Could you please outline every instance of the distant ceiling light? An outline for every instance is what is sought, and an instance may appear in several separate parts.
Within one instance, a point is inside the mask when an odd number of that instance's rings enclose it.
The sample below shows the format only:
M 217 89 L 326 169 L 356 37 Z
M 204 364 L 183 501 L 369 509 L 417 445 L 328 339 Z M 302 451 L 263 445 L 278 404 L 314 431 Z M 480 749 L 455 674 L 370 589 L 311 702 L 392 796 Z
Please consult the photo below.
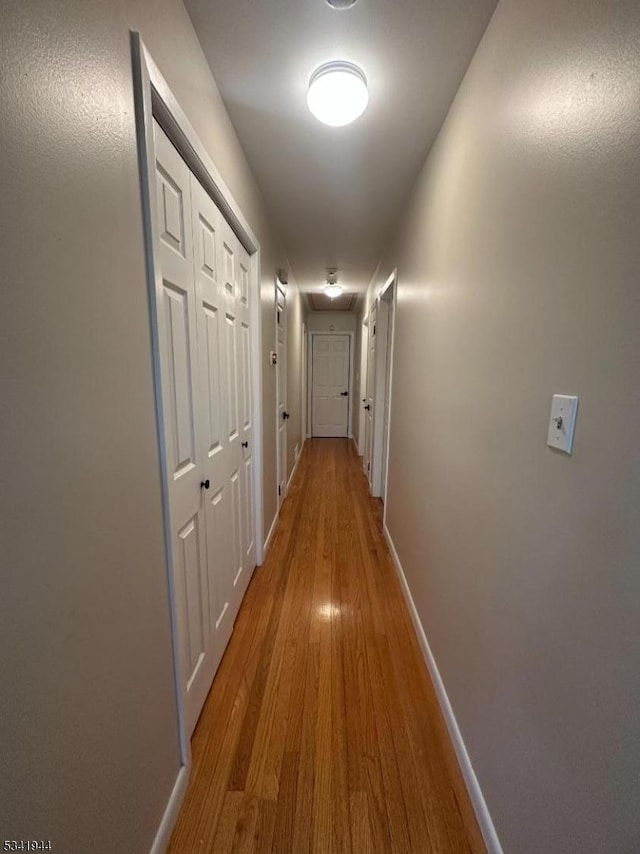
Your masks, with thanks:
M 338 10 L 345 10 L 350 8 L 354 6 L 357 0 L 326 0 L 327 4 L 332 8 Z
M 366 78 L 363 71 L 355 64 L 344 61 L 334 61 L 323 64 L 315 70 L 310 79 L 307 101 L 310 110 L 314 116 L 324 123 L 336 127 L 348 124 L 360 116 L 367 107 L 369 96 Z
M 342 295 L 343 289 L 341 285 L 335 284 L 327 284 L 324 289 L 324 292 L 329 298 L 334 299 Z

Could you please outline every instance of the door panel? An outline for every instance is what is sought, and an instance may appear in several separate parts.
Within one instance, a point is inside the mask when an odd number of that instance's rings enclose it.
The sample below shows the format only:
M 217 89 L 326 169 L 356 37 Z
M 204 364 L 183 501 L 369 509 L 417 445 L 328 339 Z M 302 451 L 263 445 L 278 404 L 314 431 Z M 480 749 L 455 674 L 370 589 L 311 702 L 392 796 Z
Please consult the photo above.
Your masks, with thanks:
M 169 344 L 168 376 L 168 404 L 170 408 L 173 425 L 171 440 L 174 478 L 178 478 L 185 470 L 196 465 L 194 411 L 192 396 L 193 379 L 190 352 L 189 329 L 189 294 L 177 285 L 164 279 L 163 284 L 167 340 Z
M 242 514 L 241 501 L 240 478 L 239 471 L 235 469 L 230 478 L 231 490 L 232 522 L 233 548 L 233 567 L 234 571 L 233 584 L 235 589 L 239 581 L 243 570 L 242 539 Z
M 210 680 L 214 676 L 231 634 L 235 615 L 232 607 L 234 570 L 230 540 L 231 521 L 229 424 L 235 416 L 229 402 L 228 351 L 224 284 L 220 279 L 219 249 L 224 221 L 216 206 L 195 177 L 191 174 L 192 221 L 194 225 L 194 272 L 198 311 L 198 350 L 200 375 L 199 398 L 203 438 L 202 457 L 203 463 L 202 478 L 210 483 L 205 500 L 207 574 L 209 586 L 210 640 Z
M 225 319 L 226 324 L 228 380 L 227 385 L 228 394 L 227 398 L 228 414 L 228 439 L 230 443 L 237 439 L 239 433 L 238 429 L 237 404 L 237 365 L 236 352 L 237 348 L 236 331 L 236 319 L 234 315 L 227 312 Z
M 364 408 L 367 402 L 366 394 L 367 392 L 367 369 L 369 342 L 369 335 L 368 318 L 362 325 L 360 364 L 359 400 L 358 451 L 363 460 L 364 465 L 366 443 L 365 439 L 367 410 Z
M 287 329 L 286 304 L 286 294 L 280 286 L 276 284 L 276 320 L 277 372 L 277 434 L 278 502 L 278 508 L 284 499 L 286 493 L 287 477 L 287 449 L 288 435 L 286 411 L 287 407 L 287 343 L 286 339 Z
M 205 630 L 207 616 L 203 611 L 203 605 L 206 600 L 202 584 L 204 575 L 200 562 L 198 516 L 194 516 L 178 534 L 181 546 L 180 555 L 180 563 L 178 569 L 184 588 L 185 604 L 187 616 L 189 670 L 190 674 L 189 685 L 197 678 L 198 671 L 206 653 Z
M 312 435 L 318 437 L 348 437 L 350 355 L 350 337 L 346 335 L 325 335 L 317 334 L 313 336 L 312 357 Z
M 203 435 L 198 404 L 199 394 L 196 290 L 194 280 L 190 174 L 188 168 L 159 126 L 153 123 L 156 157 L 156 186 L 161 284 L 156 296 L 161 366 L 164 425 L 168 455 L 170 524 L 182 671 L 185 682 L 187 724 L 192 731 L 211 683 L 212 665 L 210 648 L 209 580 L 207 570 L 204 501 L 200 485 L 203 466 Z
M 392 337 L 395 309 L 395 296 L 392 290 L 391 298 L 388 303 L 386 325 L 385 368 L 385 381 L 382 448 L 381 470 L 380 474 L 381 480 L 381 499 L 386 500 L 388 454 L 389 450 L 389 437 L 391 410 L 391 385 Z
M 233 562 L 231 555 L 231 543 L 229 535 L 231 528 L 231 509 L 228 486 L 223 486 L 211 496 L 206 516 L 206 532 L 208 561 L 214 577 L 209 587 L 210 611 L 212 618 L 211 631 L 214 638 L 215 651 L 213 656 L 221 658 L 232 629 L 233 619 L 230 608 Z
M 168 455 L 170 522 L 179 638 L 189 732 L 193 730 L 232 630 L 233 622 L 255 564 L 255 531 L 250 317 L 251 265 L 249 256 L 208 194 L 190 171 L 160 127 L 154 122 L 156 157 L 156 185 L 161 283 L 156 293 L 164 426 Z
M 255 535 L 254 537 L 255 526 L 252 501 L 244 501 L 244 535 L 243 540 L 245 552 L 245 559 L 250 565 L 252 551 L 255 549 Z M 245 495 L 252 496 L 254 487 L 253 476 L 253 459 L 250 457 L 244 461 L 244 480 L 243 487 Z
M 250 330 L 247 323 L 241 323 L 241 344 L 242 386 L 242 425 L 243 431 L 251 430 L 251 388 L 250 365 Z
M 235 448 L 234 458 L 234 489 L 236 514 L 234 531 L 237 539 L 237 569 L 234 582 L 236 610 L 239 606 L 256 564 L 255 536 L 253 524 L 255 520 L 254 505 L 253 478 L 249 476 L 253 469 L 253 454 L 254 440 L 251 407 L 252 396 L 249 285 L 250 260 L 248 254 L 226 223 L 225 252 L 233 255 L 233 289 L 228 288 L 227 305 L 233 300 L 234 322 L 233 342 L 229 344 L 229 354 L 233 356 L 236 398 L 237 438 L 232 438 L 232 444 Z
M 367 372 L 366 407 L 367 405 L 365 424 L 365 444 L 364 467 L 370 487 L 372 483 L 372 462 L 373 440 L 373 420 L 375 400 L 376 351 L 377 339 L 377 308 L 375 303 L 370 312 L 369 331 L 369 348 Z
M 205 414 L 206 418 L 207 454 L 210 457 L 223 450 L 223 403 L 221 365 L 221 352 L 223 345 L 220 334 L 225 331 L 221 328 L 219 308 L 203 297 L 201 304 L 201 309 L 203 316 L 202 326 L 204 341 L 204 380 L 207 403 Z

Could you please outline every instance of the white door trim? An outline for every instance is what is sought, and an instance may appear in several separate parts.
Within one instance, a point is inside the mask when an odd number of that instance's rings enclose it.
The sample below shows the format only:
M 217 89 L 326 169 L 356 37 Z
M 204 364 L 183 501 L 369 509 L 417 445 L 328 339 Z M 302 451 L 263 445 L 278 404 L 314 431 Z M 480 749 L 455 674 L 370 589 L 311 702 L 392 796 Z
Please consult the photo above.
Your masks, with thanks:
M 307 402 L 308 424 L 308 438 L 312 438 L 313 433 L 312 420 L 313 373 L 313 341 L 315 337 L 328 336 L 333 337 L 338 336 L 349 337 L 350 356 L 349 377 L 349 388 L 348 411 L 347 438 L 353 438 L 352 431 L 353 403 L 354 373 L 354 345 L 355 333 L 352 331 L 340 331 L 336 332 L 318 331 L 310 331 L 308 334 L 308 348 L 307 353 L 308 375 L 308 389 Z
M 307 436 L 307 351 L 308 353 L 307 341 L 308 333 L 306 324 L 303 320 L 302 327 L 301 350 L 302 357 L 301 382 L 301 445 L 298 457 L 302 452 Z
M 253 388 L 254 455 L 255 467 L 254 492 L 256 552 L 257 565 L 262 564 L 264 535 L 262 488 L 263 474 L 262 421 L 262 381 L 261 368 L 262 336 L 260 312 L 260 245 L 239 207 L 137 32 L 131 31 L 132 62 L 137 141 L 140 175 L 147 283 L 151 297 L 150 306 L 153 365 L 162 493 L 170 615 L 173 645 L 174 680 L 177 706 L 181 764 L 173 791 L 153 845 L 153 851 L 165 849 L 186 789 L 186 780 L 191 764 L 191 753 L 184 698 L 180 659 L 177 603 L 174 582 L 169 505 L 166 437 L 163 426 L 163 404 L 161 391 L 160 358 L 155 292 L 161 284 L 156 222 L 155 157 L 153 130 L 153 118 L 157 120 L 193 173 L 216 203 L 250 256 L 252 293 L 250 327 L 254 347 L 251 356 L 251 377 Z
M 276 354 L 278 350 L 278 290 L 282 294 L 284 301 L 284 364 L 280 364 L 280 357 L 276 355 L 276 458 L 277 480 L 277 493 L 276 497 L 277 509 L 276 518 L 278 516 L 288 488 L 286 447 L 283 455 L 280 438 L 281 420 L 279 409 L 280 376 L 284 369 L 284 408 L 286 412 L 288 404 L 288 367 L 287 358 L 288 354 L 287 303 L 287 287 L 276 274 L 274 285 L 274 318 Z
M 384 418 L 388 399 L 391 406 L 395 333 L 395 321 L 397 313 L 397 269 L 391 274 L 379 292 L 376 300 L 378 308 L 376 323 L 378 338 L 376 349 L 376 372 L 373 423 L 372 476 L 372 495 L 384 498 L 384 513 L 383 522 L 386 517 L 388 479 L 388 450 L 390 443 L 390 423 L 387 432 L 386 449 L 383 446 L 384 434 Z M 396 300 L 396 304 L 390 330 L 388 322 L 388 309 L 385 304 L 389 296 Z M 382 497 L 382 468 L 386 450 L 385 494 Z M 391 335 L 391 346 L 389 351 L 387 344 L 389 335 Z M 389 352 L 389 362 L 387 365 L 387 352 Z

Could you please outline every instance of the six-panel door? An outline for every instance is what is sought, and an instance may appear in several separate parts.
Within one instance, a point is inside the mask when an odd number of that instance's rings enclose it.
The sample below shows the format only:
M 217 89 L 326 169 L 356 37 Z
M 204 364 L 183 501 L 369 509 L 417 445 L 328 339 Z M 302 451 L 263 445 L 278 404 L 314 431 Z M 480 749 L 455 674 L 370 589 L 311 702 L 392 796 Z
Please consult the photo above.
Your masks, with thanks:
M 253 438 L 249 324 L 250 274 L 249 257 L 223 216 L 158 125 L 154 123 L 156 154 L 156 182 L 162 287 L 157 296 L 158 340 L 160 346 L 164 427 L 166 438 L 174 581 L 179 621 L 179 639 L 189 730 L 194 728 L 232 630 L 234 620 L 255 563 L 252 442 Z
M 317 334 L 313 336 L 312 357 L 312 433 L 314 437 L 346 437 L 348 433 L 350 354 L 350 336 L 337 334 L 333 335 Z

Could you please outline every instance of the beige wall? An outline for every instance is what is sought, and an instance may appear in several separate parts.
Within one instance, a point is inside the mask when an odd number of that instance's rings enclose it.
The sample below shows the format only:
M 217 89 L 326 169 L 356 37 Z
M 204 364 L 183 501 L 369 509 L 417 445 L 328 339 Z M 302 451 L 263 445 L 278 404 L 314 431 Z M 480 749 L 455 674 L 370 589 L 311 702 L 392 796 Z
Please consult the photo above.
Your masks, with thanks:
M 273 317 L 273 273 L 285 260 L 271 232 L 256 185 L 231 126 L 185 10 L 177 0 L 116 0 L 99 4 L 70 0 L 32 4 L 9 0 L 3 4 L 0 34 L 1 106 L 0 225 L 3 241 L 0 323 L 0 387 L 2 438 L 0 649 L 3 693 L 0 734 L 0 826 L 6 839 L 51 839 L 55 850 L 71 853 L 149 850 L 179 766 L 166 579 L 131 72 L 129 28 L 137 28 L 262 244 L 264 364 L 276 338 Z M 275 514 L 275 390 L 271 373 L 264 371 L 265 529 Z
M 399 275 L 388 503 L 388 525 L 504 850 L 514 854 L 628 854 L 640 845 L 640 678 L 640 460 L 638 432 L 640 421 L 640 238 L 640 6 L 633 0 L 599 3 L 576 0 L 502 0 L 421 175 L 392 249 L 387 253 L 372 289 L 378 288 L 396 265 Z M 574 455 L 569 458 L 546 447 L 547 418 L 553 392 L 580 395 Z
M 354 331 L 356 316 L 354 312 L 340 311 L 333 312 L 327 311 L 309 311 L 307 314 L 307 322 L 309 331 L 330 332 L 328 331 L 343 332 Z M 333 325 L 333 330 L 330 329 Z

